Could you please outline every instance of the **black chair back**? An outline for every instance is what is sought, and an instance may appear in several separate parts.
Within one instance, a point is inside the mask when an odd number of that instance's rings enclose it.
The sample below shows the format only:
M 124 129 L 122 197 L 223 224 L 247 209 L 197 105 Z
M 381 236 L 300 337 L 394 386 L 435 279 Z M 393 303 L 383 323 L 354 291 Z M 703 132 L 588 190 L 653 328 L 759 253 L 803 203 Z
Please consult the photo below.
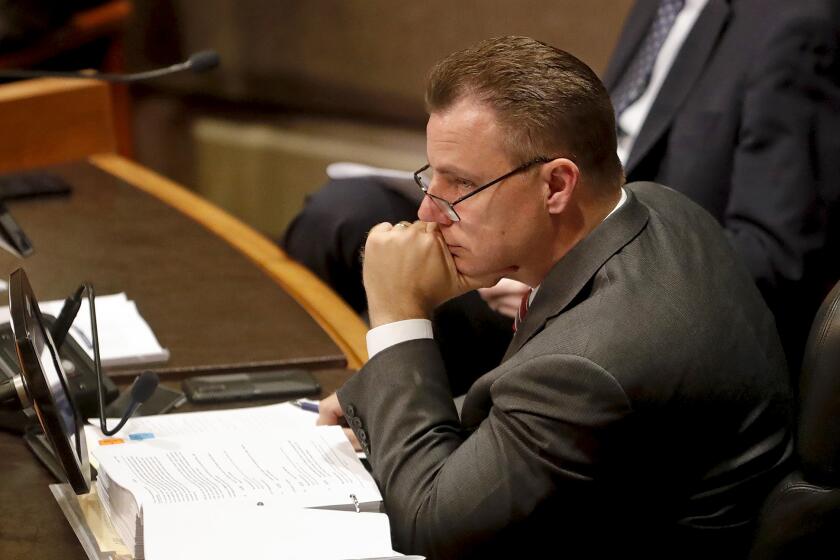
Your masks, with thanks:
M 777 485 L 764 505 L 751 555 L 752 560 L 771 560 L 834 557 L 840 556 L 840 282 L 838 282 L 821 305 L 814 320 L 806 346 L 800 380 L 800 401 L 796 448 L 799 463 L 797 469 Z

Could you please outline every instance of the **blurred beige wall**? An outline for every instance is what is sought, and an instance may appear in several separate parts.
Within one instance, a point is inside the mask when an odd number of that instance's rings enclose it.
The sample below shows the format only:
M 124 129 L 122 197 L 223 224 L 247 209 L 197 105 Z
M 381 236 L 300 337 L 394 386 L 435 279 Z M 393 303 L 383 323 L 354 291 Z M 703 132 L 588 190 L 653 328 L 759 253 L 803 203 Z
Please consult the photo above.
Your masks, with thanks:
M 138 143 L 138 159 L 192 185 L 200 192 L 271 235 L 278 235 L 302 204 L 304 196 L 324 180 L 323 164 L 335 149 L 334 159 L 355 158 L 374 165 L 403 165 L 423 159 L 423 81 L 431 65 L 446 54 L 492 36 L 511 34 L 529 35 L 574 53 L 601 74 L 604 69 L 632 0 L 419 0 L 411 1 L 361 0 L 151 0 L 137 3 L 137 17 L 129 35 L 129 61 L 132 68 L 169 63 L 193 51 L 213 47 L 221 53 L 224 65 L 210 76 L 184 76 L 161 83 L 143 94 L 154 100 L 153 109 L 138 102 L 137 115 L 150 130 Z M 172 122 L 165 119 L 177 118 L 180 140 L 154 138 L 154 129 L 173 131 Z

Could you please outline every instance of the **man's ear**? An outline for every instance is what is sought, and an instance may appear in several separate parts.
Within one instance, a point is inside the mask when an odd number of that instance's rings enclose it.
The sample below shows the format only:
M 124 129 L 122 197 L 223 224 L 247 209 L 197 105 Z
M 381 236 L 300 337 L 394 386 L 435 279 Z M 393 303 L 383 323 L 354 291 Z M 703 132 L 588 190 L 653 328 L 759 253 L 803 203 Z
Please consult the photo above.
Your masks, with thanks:
M 550 213 L 555 214 L 562 213 L 567 207 L 580 180 L 580 170 L 574 162 L 565 158 L 559 158 L 542 165 L 541 176 L 548 188 L 547 192 L 546 205 Z

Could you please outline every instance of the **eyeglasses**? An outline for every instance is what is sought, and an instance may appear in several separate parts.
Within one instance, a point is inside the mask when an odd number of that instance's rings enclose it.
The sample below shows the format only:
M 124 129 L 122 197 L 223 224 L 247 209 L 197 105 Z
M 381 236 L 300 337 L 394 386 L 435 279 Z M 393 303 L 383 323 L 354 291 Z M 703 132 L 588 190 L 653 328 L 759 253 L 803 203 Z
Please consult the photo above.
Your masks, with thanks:
M 490 187 L 516 174 L 526 170 L 535 165 L 547 163 L 558 158 L 550 158 L 541 156 L 523 164 L 509 172 L 479 187 L 451 202 L 428 192 L 432 181 L 432 171 L 429 163 L 414 173 L 414 180 L 425 195 L 429 197 L 446 216 L 454 222 L 459 222 L 460 218 L 455 209 L 454 206 Z

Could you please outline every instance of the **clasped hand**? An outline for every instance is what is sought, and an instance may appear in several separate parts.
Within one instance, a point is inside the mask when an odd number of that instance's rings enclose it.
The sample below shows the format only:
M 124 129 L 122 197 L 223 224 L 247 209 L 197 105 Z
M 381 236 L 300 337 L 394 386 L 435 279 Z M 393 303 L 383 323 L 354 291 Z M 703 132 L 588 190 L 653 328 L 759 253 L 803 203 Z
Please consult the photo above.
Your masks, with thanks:
M 378 224 L 369 233 L 364 251 L 363 278 L 367 294 L 371 327 L 405 319 L 428 318 L 434 308 L 447 300 L 479 287 L 495 285 L 501 274 L 492 274 L 481 277 L 468 277 L 458 271 L 437 224 L 418 221 L 411 224 L 404 222 L 394 225 L 387 223 Z M 343 415 L 337 395 L 334 393 L 320 402 L 318 425 L 343 425 Z M 345 427 L 345 433 L 357 451 L 362 448 L 351 429 Z
M 465 276 L 458 271 L 437 223 L 417 221 L 413 223 L 403 222 L 398 224 L 382 223 L 371 229 L 364 248 L 363 280 L 368 300 L 368 307 L 371 327 L 406 319 L 429 318 L 433 309 L 445 301 L 479 287 L 493 285 L 498 279 L 498 275 L 489 275 L 479 278 Z

